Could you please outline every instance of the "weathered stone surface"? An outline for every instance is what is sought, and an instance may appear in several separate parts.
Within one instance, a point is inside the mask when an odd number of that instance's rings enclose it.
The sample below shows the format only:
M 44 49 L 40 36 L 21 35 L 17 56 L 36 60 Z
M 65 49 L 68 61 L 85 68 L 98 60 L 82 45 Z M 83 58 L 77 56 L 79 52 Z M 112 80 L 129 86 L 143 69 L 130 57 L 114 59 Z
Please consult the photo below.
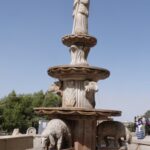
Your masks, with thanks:
M 124 126 L 124 124 L 118 121 L 112 121 L 108 120 L 110 121 L 106 120 L 108 121 L 104 121 L 99 124 L 98 123 L 97 130 L 97 138 L 98 144 L 97 142 L 98 147 L 115 148 L 120 148 L 120 150 L 128 149 L 127 148 L 127 144 L 130 143 L 131 143 L 132 138 L 131 134 L 128 129 Z
M 62 38 L 62 43 L 67 46 L 69 47 L 73 45 L 81 46 L 88 47 L 94 47 L 96 45 L 97 41 L 98 40 L 94 37 L 90 35 L 85 35 L 87 34 L 83 35 L 84 34 L 78 35 L 72 34 L 70 35 L 66 35 L 63 37 Z
M 89 65 L 87 61 L 87 59 L 90 49 L 89 47 L 80 46 L 74 45 L 73 44 L 70 48 L 71 59 L 71 63 L 69 64 L 74 65 L 90 66 Z
M 88 23 L 89 7 L 89 1 L 91 0 L 74 0 L 73 11 L 73 20 L 74 18 L 73 24 L 73 28 L 72 33 L 75 34 L 88 34 Z
M 73 107 L 72 108 L 68 107 L 69 108 L 57 107 L 37 107 L 39 108 L 34 108 L 34 110 L 37 114 L 42 115 L 49 115 L 50 118 L 65 118 L 69 120 L 76 120 L 92 118 L 95 119 L 107 119 L 108 117 L 115 116 L 119 116 L 121 115 L 121 111 L 115 110 L 96 109 L 77 108 Z
M 26 132 L 27 135 L 35 136 L 36 134 L 36 129 L 33 127 L 29 127 Z
M 140 140 L 136 138 L 138 137 L 133 137 L 132 139 L 132 143 L 128 145 L 128 150 L 150 150 L 150 136 L 146 136 L 144 139 L 140 139 Z
M 56 66 L 48 69 L 48 73 L 51 77 L 56 78 L 60 81 L 60 85 L 54 83 L 49 91 L 59 93 L 62 97 L 62 107 L 58 108 L 35 108 L 35 112 L 41 115 L 48 115 L 50 119 L 58 118 L 68 122 L 70 127 L 71 127 L 73 143 L 74 150 L 96 150 L 96 130 L 97 120 L 102 119 L 106 120 L 112 116 L 120 116 L 122 111 L 110 110 L 95 109 L 95 93 L 98 90 L 97 83 L 100 80 L 106 79 L 111 73 L 107 70 L 102 68 L 94 67 L 90 66 L 87 61 L 88 56 L 91 47 L 95 46 L 97 42 L 96 38 L 88 34 L 88 24 L 89 6 L 90 0 L 74 0 L 73 11 L 73 27 L 72 34 L 64 36 L 62 39 L 63 44 L 70 47 L 71 61 L 70 65 Z
M 33 136 L 21 135 L 17 135 L 19 136 L 1 136 L 0 139 L 0 150 L 24 150 L 28 148 L 32 148 L 33 146 Z
M 63 83 L 61 81 L 57 81 L 55 82 L 49 87 L 48 92 L 51 92 L 56 94 L 62 97 L 63 93 L 62 89 Z
M 107 69 L 97 67 L 89 66 L 73 65 L 62 65 L 60 66 L 50 67 L 48 70 L 48 74 L 52 77 L 57 78 L 63 81 L 64 80 L 76 80 L 80 81 L 79 80 L 83 81 L 85 80 L 96 81 L 105 79 L 109 77 L 110 73 Z
M 88 108 L 90 109 L 95 108 L 95 92 L 99 91 L 98 90 L 98 87 L 96 82 L 90 81 L 63 81 L 63 88 L 62 103 L 62 107 L 75 107 L 84 108 Z
M 42 137 L 42 147 L 44 148 L 48 148 L 60 150 L 63 148 L 73 147 L 72 146 L 72 141 L 71 132 L 69 127 L 63 120 L 59 119 L 53 119 L 49 121 L 46 127 L 43 131 L 41 135 Z

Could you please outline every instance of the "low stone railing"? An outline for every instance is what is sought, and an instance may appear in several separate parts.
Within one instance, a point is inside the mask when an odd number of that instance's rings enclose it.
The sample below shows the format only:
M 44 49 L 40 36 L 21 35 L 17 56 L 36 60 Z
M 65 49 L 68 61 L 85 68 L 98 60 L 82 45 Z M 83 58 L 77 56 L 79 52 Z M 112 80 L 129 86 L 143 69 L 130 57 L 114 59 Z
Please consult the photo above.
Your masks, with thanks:
M 17 136 L 0 136 L 0 150 L 26 150 L 26 149 L 34 147 L 33 146 L 33 136 L 25 135 L 19 135 Z

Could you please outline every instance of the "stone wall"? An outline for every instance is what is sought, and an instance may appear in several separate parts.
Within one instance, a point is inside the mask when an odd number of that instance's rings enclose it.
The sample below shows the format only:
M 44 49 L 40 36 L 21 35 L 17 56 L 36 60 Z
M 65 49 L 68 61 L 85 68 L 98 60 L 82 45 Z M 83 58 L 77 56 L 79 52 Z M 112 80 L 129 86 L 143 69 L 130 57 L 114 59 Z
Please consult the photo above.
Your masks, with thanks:
M 33 146 L 33 136 L 21 135 L 17 136 L 0 136 L 0 150 L 25 150 L 29 148 L 32 148 Z

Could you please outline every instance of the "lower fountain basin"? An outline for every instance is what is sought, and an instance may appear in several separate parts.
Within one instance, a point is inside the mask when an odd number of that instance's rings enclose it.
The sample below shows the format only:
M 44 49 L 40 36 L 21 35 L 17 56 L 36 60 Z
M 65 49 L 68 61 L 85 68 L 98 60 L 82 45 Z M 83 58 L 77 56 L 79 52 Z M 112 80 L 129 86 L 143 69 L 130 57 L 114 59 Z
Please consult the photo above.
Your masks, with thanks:
M 59 117 L 59 118 L 72 120 L 87 119 L 93 118 L 97 120 L 102 119 L 107 119 L 112 116 L 121 116 L 121 111 L 115 110 L 96 109 L 89 109 L 81 108 L 77 108 L 71 107 L 73 108 L 68 107 L 70 108 L 54 107 L 37 107 L 39 108 L 34 108 L 34 110 L 37 114 L 42 115 L 47 115 L 51 118 L 55 118 Z

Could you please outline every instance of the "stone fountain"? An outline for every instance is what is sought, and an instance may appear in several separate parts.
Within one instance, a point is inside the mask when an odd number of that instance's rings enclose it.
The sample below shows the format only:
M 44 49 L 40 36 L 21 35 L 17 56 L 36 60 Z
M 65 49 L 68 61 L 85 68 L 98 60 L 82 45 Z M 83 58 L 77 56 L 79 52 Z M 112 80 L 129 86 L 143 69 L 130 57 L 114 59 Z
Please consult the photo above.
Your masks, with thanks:
M 62 38 L 62 43 L 68 47 L 70 52 L 71 57 L 71 61 L 69 65 L 63 65 L 51 67 L 48 70 L 48 75 L 59 80 L 53 84 L 53 87 L 57 87 L 56 89 L 61 92 L 62 100 L 62 107 L 52 108 L 40 107 L 42 108 L 35 108 L 35 112 L 41 115 L 48 115 L 50 119 L 58 118 L 66 122 L 69 126 L 71 130 L 72 138 L 72 149 L 77 150 L 96 150 L 96 132 L 97 120 L 107 120 L 113 116 L 120 116 L 122 112 L 114 110 L 95 109 L 95 94 L 98 90 L 97 82 L 106 78 L 109 77 L 110 73 L 107 69 L 91 66 L 87 63 L 87 58 L 91 48 L 96 45 L 97 39 L 89 34 L 88 31 L 89 4 L 90 0 L 74 0 L 73 9 L 73 25 L 72 34 L 66 35 Z M 51 88 L 50 91 L 52 91 L 56 88 Z

